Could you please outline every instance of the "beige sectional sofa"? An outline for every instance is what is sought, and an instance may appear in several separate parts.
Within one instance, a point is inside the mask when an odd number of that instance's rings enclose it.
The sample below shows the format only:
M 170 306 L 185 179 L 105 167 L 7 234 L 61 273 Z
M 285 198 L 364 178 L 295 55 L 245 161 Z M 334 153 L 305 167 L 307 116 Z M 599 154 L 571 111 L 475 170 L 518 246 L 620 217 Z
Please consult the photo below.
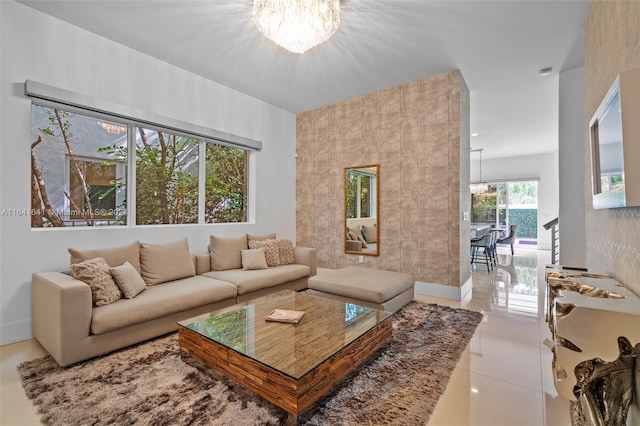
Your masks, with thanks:
M 208 253 L 191 254 L 186 239 L 166 244 L 149 244 L 136 241 L 125 246 L 98 250 L 69 250 L 71 257 L 71 272 L 42 272 L 33 274 L 32 287 L 33 335 L 62 367 L 176 330 L 178 321 L 283 289 L 301 290 L 307 288 L 308 278 L 316 274 L 316 249 L 289 246 L 289 264 L 249 269 L 241 267 L 244 254 L 260 255 L 265 246 L 249 251 L 250 241 L 262 241 L 271 247 L 276 235 L 261 238 L 246 236 L 235 238 L 219 238 L 212 236 Z M 94 290 L 96 281 L 86 282 L 86 274 L 109 275 L 109 270 L 115 278 L 119 267 L 126 267 L 126 271 L 136 276 L 135 285 L 114 282 Z M 84 278 L 85 282 L 75 278 L 72 274 Z M 85 275 L 77 273 L 84 267 Z M 117 283 L 121 291 L 112 287 Z
M 373 253 L 377 253 L 377 241 L 378 237 L 376 219 L 347 219 L 346 238 L 346 251 L 350 252 Z

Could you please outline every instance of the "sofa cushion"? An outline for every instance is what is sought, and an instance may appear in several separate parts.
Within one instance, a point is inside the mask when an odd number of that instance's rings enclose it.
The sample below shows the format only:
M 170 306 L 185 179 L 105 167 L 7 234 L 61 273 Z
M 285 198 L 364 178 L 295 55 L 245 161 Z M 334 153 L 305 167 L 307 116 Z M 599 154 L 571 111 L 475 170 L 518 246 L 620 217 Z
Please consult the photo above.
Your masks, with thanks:
M 377 228 L 375 224 L 371 226 L 362 225 L 362 233 L 364 238 L 367 243 L 376 243 L 377 241 Z
M 279 254 L 279 248 L 277 240 L 271 239 L 266 240 L 250 240 L 248 243 L 250 249 L 264 248 L 265 252 L 266 259 L 268 267 L 273 267 L 281 265 Z
M 397 272 L 371 269 L 357 266 L 350 266 L 341 269 L 324 272 L 309 279 L 309 289 L 321 292 L 379 304 L 387 301 L 411 288 L 416 284 L 411 274 Z
M 222 271 L 232 269 L 240 269 L 242 266 L 241 250 L 248 250 L 247 235 L 234 238 L 224 238 L 211 235 L 210 238 L 209 252 L 211 253 L 211 271 Z
M 97 306 L 105 306 L 118 300 L 123 296 L 116 283 L 113 279 L 109 269 L 109 266 L 104 258 L 99 258 L 91 259 L 71 265 L 71 273 L 73 277 L 88 284 L 91 289 L 93 305 Z
M 266 260 L 265 252 L 264 248 L 260 248 L 256 249 L 241 250 L 242 258 L 242 270 L 249 270 L 264 269 L 268 268 Z
M 347 227 L 348 231 L 353 232 L 356 236 L 362 236 L 362 232 L 360 224 L 355 226 Z
M 269 233 L 271 234 L 259 235 L 255 235 L 247 234 L 247 240 L 250 241 L 252 240 L 257 241 L 265 240 L 270 239 L 276 239 L 276 233 Z
M 185 238 L 174 242 L 161 244 L 154 244 L 142 243 L 140 249 L 140 253 L 141 275 L 148 286 L 183 278 L 195 275 L 195 267 L 192 260 L 187 239 Z
M 129 262 L 126 262 L 122 265 L 109 268 L 110 272 L 119 288 L 127 299 L 131 299 L 146 289 L 146 284 L 141 276 Z
M 235 286 L 229 283 L 201 276 L 194 276 L 188 278 L 155 285 L 148 288 L 133 299 L 121 299 L 109 305 L 94 308 L 92 313 L 91 330 L 92 334 L 100 334 L 163 317 L 176 313 L 199 307 L 208 304 L 228 300 L 235 301 L 237 290 Z
M 305 265 L 294 264 L 292 265 L 284 265 L 267 269 L 246 271 L 240 269 L 223 271 L 214 271 L 203 274 L 204 276 L 228 282 L 234 284 L 237 288 L 238 294 L 245 294 L 291 281 L 309 276 L 310 274 L 310 268 Z
M 100 257 L 105 259 L 109 266 L 113 267 L 121 265 L 127 261 L 133 265 L 139 273 L 140 271 L 140 241 L 134 241 L 133 243 L 126 245 L 117 247 L 100 249 L 84 250 L 69 248 L 68 251 L 70 254 L 70 264 L 75 264 L 83 261 Z

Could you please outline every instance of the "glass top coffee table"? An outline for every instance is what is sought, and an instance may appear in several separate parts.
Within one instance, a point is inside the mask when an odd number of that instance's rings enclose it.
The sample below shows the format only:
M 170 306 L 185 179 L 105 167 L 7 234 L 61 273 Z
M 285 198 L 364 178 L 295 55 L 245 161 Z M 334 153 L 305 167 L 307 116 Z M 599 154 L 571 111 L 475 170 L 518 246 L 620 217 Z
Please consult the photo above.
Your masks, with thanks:
M 362 306 L 286 290 L 179 322 L 179 343 L 183 356 L 189 356 L 197 359 L 290 413 L 298 416 L 361 364 L 375 353 L 390 339 L 392 331 L 392 319 L 390 313 Z M 265 317 L 274 309 L 305 311 L 302 320 L 296 324 L 265 321 Z

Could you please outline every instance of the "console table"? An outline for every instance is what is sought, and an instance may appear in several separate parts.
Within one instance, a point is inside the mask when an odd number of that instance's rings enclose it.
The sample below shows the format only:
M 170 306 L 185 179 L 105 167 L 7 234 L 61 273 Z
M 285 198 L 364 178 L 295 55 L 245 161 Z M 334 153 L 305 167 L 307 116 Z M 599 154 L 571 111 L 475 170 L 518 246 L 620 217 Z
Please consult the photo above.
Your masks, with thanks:
M 590 274 L 586 271 L 566 269 L 550 264 L 546 269 L 547 289 L 547 319 L 554 343 L 554 361 L 553 365 L 556 388 L 559 394 L 571 401 L 571 416 L 573 425 L 633 424 L 640 424 L 640 351 L 640 298 L 608 276 Z

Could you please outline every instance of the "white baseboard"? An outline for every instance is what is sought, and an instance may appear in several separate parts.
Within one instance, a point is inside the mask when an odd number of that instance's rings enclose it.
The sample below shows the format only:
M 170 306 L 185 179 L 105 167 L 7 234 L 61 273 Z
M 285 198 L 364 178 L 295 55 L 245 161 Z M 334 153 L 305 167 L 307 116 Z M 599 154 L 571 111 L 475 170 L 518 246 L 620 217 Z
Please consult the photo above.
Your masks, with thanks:
M 471 277 L 460 287 L 448 286 L 446 285 L 416 281 L 415 288 L 415 293 L 430 296 L 443 298 L 462 301 L 463 302 L 467 302 L 471 298 L 472 282 Z
M 2 324 L 0 327 L 0 346 L 2 346 L 18 342 L 32 339 L 31 324 L 32 320 L 25 320 L 6 324 Z

